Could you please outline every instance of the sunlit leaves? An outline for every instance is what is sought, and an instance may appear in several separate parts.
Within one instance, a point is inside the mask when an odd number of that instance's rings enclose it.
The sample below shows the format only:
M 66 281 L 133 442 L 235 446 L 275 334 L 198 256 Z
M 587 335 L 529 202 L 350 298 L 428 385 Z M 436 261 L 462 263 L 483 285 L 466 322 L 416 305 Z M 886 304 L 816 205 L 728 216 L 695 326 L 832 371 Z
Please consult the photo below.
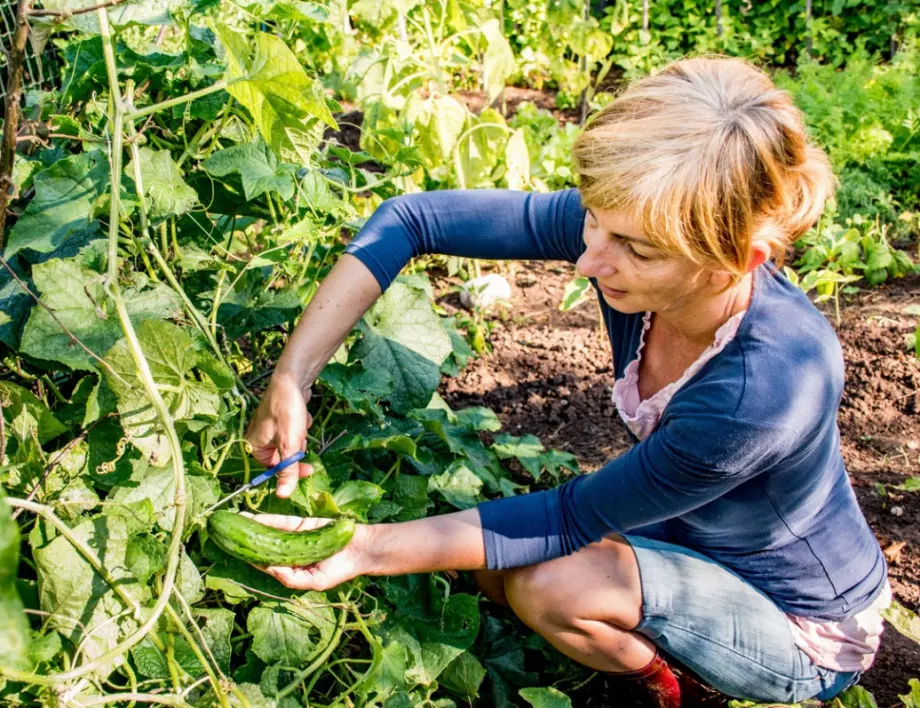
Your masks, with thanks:
M 370 309 L 359 326 L 364 336 L 355 349 L 355 356 L 368 370 L 378 369 L 390 372 L 393 378 L 393 390 L 387 397 L 396 412 L 404 412 L 427 404 L 440 381 L 440 365 L 452 350 L 449 338 L 441 327 L 424 292 L 396 281 Z
M 138 160 L 143 181 L 144 195 L 147 200 L 148 215 L 152 220 L 157 221 L 169 216 L 178 216 L 186 213 L 194 207 L 198 200 L 196 192 L 184 182 L 182 171 L 172 159 L 168 151 L 140 148 Z M 126 169 L 127 174 L 134 175 L 135 164 L 132 160 Z
M 218 411 L 219 399 L 217 388 L 210 379 L 198 380 L 191 374 L 198 358 L 190 336 L 176 326 L 164 321 L 148 320 L 138 325 L 136 334 L 151 374 L 174 420 L 183 420 L 198 416 L 215 417 Z M 120 340 L 108 353 L 106 357 L 112 371 L 106 370 L 108 384 L 116 394 L 123 427 L 127 436 L 155 465 L 163 466 L 170 460 L 170 450 L 166 434 L 138 373 L 133 354 L 126 340 Z
M 337 127 L 326 104 L 321 85 L 308 76 L 301 65 L 282 39 L 266 33 L 257 33 L 250 41 L 222 26 L 217 31 L 227 51 L 227 91 L 249 110 L 264 139 L 281 159 L 298 164 L 309 165 L 312 153 L 318 143 L 317 121 Z
M 96 222 L 91 219 L 95 200 L 105 192 L 108 178 L 108 164 L 102 151 L 92 151 L 64 159 L 36 175 L 34 181 L 35 195 L 11 231 L 6 251 L 7 258 L 23 249 L 29 249 L 42 253 L 52 252 L 67 242 L 97 228 Z
M 253 199 L 267 192 L 274 192 L 286 201 L 293 198 L 297 168 L 293 165 L 279 162 L 261 138 L 257 138 L 254 142 L 230 147 L 216 152 L 203 164 L 206 171 L 216 177 L 224 177 L 234 173 L 239 174 L 247 201 Z
M 104 291 L 101 275 L 81 267 L 76 259 L 63 260 L 55 259 L 35 266 L 32 271 L 35 287 L 41 294 L 41 300 L 53 314 L 42 307 L 34 307 L 22 335 L 21 350 L 36 358 L 63 363 L 73 369 L 98 370 L 103 368 L 99 362 L 71 339 L 71 334 L 94 354 L 101 357 L 123 336 L 114 307 Z M 137 288 L 125 293 L 125 304 L 134 322 L 153 317 L 160 318 L 177 316 L 179 309 L 177 297 L 166 285 L 160 284 L 152 288 Z

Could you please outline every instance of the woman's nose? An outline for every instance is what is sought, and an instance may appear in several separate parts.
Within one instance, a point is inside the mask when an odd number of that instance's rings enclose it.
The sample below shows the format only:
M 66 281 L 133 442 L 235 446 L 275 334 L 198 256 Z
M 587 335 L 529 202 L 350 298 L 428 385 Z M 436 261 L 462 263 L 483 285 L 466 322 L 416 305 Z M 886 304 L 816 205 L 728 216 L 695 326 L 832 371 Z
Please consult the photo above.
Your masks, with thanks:
M 576 263 L 576 270 L 580 275 L 590 278 L 604 278 L 609 277 L 617 273 L 617 269 L 614 264 L 610 262 L 610 252 L 599 252 L 588 248 L 580 257 Z

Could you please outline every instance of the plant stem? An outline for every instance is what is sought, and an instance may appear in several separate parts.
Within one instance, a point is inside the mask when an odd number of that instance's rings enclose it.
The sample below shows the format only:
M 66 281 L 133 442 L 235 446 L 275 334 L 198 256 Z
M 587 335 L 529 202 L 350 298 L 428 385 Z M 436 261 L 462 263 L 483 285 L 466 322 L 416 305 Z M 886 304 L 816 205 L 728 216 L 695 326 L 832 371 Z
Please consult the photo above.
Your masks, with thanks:
M 293 680 L 277 694 L 276 700 L 279 701 L 286 696 L 296 690 L 303 680 L 312 674 L 323 665 L 338 645 L 345 628 L 345 621 L 348 613 L 348 609 L 343 609 L 338 616 L 336 627 L 329 642 L 320 654 L 304 669 L 296 674 Z
M 127 114 L 124 118 L 131 124 L 138 119 L 162 110 L 178 105 L 189 102 L 227 88 L 232 83 L 225 80 L 221 80 L 210 86 L 188 94 L 135 110 Z

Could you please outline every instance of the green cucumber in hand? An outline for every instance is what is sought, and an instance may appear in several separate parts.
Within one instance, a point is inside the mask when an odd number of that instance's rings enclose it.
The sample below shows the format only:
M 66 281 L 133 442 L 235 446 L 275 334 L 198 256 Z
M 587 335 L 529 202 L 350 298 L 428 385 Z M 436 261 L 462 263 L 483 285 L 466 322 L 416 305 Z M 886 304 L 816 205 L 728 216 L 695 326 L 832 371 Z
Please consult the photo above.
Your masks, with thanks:
M 219 547 L 231 555 L 244 561 L 260 565 L 295 566 L 307 566 L 328 558 L 343 549 L 353 537 L 356 525 L 354 519 L 342 517 L 330 524 L 312 531 L 292 532 L 279 530 L 237 513 L 223 510 L 212 513 L 208 520 L 209 535 Z

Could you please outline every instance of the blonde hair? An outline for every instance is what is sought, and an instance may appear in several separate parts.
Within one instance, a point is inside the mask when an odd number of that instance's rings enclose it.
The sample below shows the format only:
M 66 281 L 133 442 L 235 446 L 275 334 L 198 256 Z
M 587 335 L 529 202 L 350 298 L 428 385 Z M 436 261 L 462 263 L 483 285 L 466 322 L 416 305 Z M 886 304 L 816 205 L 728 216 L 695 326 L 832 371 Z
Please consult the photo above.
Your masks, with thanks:
M 575 144 L 573 155 L 583 202 L 589 208 L 627 211 L 657 247 L 669 254 L 682 254 L 698 264 L 731 273 L 736 279 L 745 273 L 752 241 L 756 238 L 769 242 L 774 258 L 781 263 L 787 247 L 817 221 L 836 184 L 826 154 L 807 140 L 802 115 L 786 92 L 777 89 L 769 77 L 753 65 L 738 59 L 705 57 L 676 61 L 659 73 L 636 82 L 595 115 Z

